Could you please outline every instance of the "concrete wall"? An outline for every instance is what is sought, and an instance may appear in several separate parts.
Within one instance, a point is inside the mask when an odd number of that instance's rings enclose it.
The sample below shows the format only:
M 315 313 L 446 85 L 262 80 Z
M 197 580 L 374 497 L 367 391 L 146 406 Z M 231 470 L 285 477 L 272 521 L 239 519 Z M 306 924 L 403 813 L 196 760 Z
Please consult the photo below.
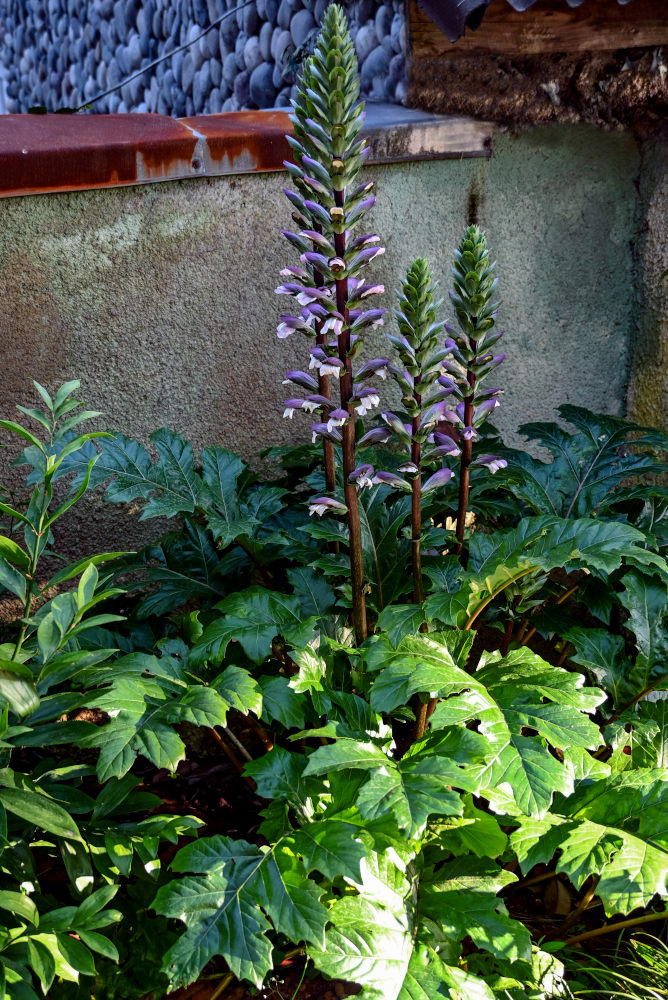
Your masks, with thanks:
M 641 220 L 636 250 L 636 311 L 631 343 L 631 372 L 628 403 L 629 415 L 638 422 L 660 426 L 668 433 L 668 273 L 668 143 L 654 141 L 645 144 L 642 153 L 639 190 L 641 202 Z
M 87 405 L 105 412 L 104 425 L 141 438 L 160 425 L 170 425 L 199 446 L 217 441 L 250 457 L 267 446 L 309 434 L 307 417 L 282 420 L 283 372 L 306 362 L 305 340 L 277 341 L 274 326 L 285 300 L 273 295 L 281 267 L 295 259 L 276 231 L 290 220 L 280 174 L 272 173 L 0 200 L 0 330 L 4 373 L 0 383 L 0 415 L 11 415 L 15 402 L 31 399 L 31 376 L 52 387 L 66 378 L 80 377 Z M 665 301 L 657 298 L 641 334 L 635 334 L 632 243 L 636 234 L 639 157 L 633 138 L 584 126 L 557 126 L 496 138 L 492 158 L 417 162 L 369 168 L 379 195 L 372 221 L 388 252 L 373 274 L 394 290 L 410 257 L 425 254 L 432 262 L 446 294 L 450 254 L 472 214 L 487 230 L 493 256 L 497 259 L 507 360 L 498 380 L 506 389 L 497 423 L 514 443 L 513 430 L 524 420 L 552 419 L 559 402 L 579 403 L 600 411 L 624 413 L 631 341 L 642 336 L 655 353 L 655 327 L 668 337 Z M 646 191 L 655 190 L 657 214 L 668 194 L 666 161 L 648 153 Z M 657 392 L 643 410 L 643 420 L 661 420 Z M 382 330 L 366 356 L 384 352 Z M 668 251 L 661 256 L 662 267 L 668 266 Z M 658 220 L 651 224 L 660 239 Z

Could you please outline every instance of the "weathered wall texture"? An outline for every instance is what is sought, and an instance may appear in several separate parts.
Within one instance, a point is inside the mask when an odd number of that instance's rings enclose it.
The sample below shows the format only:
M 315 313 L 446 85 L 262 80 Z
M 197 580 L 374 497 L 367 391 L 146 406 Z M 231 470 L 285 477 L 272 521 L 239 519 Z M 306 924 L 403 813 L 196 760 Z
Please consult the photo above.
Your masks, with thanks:
M 14 404 L 31 396 L 31 376 L 52 387 L 66 378 L 80 377 L 87 405 L 105 411 L 104 425 L 144 438 L 159 425 L 172 426 L 199 446 L 216 441 L 250 456 L 265 447 L 308 432 L 308 419 L 281 420 L 284 370 L 304 364 L 306 344 L 296 336 L 279 343 L 274 326 L 285 300 L 273 295 L 281 267 L 295 259 L 276 231 L 290 220 L 278 173 L 0 200 L 0 341 L 3 346 L 3 377 L 0 381 L 0 415 L 11 415 Z M 507 433 L 524 420 L 552 419 L 555 405 L 568 401 L 611 412 L 623 412 L 632 317 L 632 240 L 634 236 L 638 156 L 629 136 L 599 132 L 589 127 L 554 127 L 496 139 L 493 159 L 422 162 L 369 169 L 379 188 L 372 221 L 388 252 L 374 272 L 392 291 L 410 257 L 420 254 L 430 257 L 446 294 L 450 253 L 472 215 L 486 228 L 498 268 L 507 357 L 499 380 L 507 389 L 497 424 Z M 381 332 L 371 355 L 384 351 Z
M 636 293 L 637 301 L 636 322 L 633 330 L 631 350 L 632 368 L 629 390 L 629 415 L 641 423 L 658 425 L 668 432 L 668 273 L 668 142 L 646 143 L 643 152 L 640 178 L 641 224 L 636 250 L 637 258 Z

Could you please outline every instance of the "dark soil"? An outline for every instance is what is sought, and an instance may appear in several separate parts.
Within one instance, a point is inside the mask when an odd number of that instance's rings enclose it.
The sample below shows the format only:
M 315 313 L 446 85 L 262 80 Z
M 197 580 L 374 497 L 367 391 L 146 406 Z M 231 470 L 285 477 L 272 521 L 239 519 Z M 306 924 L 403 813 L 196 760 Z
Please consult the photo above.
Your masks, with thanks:
M 209 730 L 184 727 L 181 735 L 188 743 L 188 759 L 182 762 L 174 776 L 165 770 L 156 770 L 147 765 L 142 784 L 145 789 L 160 797 L 164 804 L 156 811 L 196 816 L 206 823 L 199 836 L 223 835 L 255 842 L 263 842 L 257 833 L 262 817 L 258 814 L 267 803 L 257 796 L 225 755 Z M 307 968 L 304 975 L 305 956 L 299 955 L 283 962 L 269 979 L 266 987 L 259 991 L 233 980 L 229 982 L 222 963 L 215 962 L 205 969 L 200 980 L 189 987 L 169 995 L 170 1000 L 337 1000 L 359 993 L 358 985 L 342 981 L 326 980 Z M 258 756 L 262 748 L 254 746 L 255 735 L 247 730 L 241 717 L 234 719 L 235 735 Z M 177 848 L 168 848 L 163 857 L 163 863 L 167 863 Z M 141 773 L 141 766 L 135 766 L 136 773 Z
M 593 53 L 549 54 L 527 57 L 481 55 L 448 59 L 415 59 L 411 69 L 408 105 L 443 114 L 465 115 L 514 127 L 557 122 L 588 122 L 611 128 L 630 127 L 644 135 L 659 133 L 668 134 L 668 65 L 664 65 L 661 49 L 641 48 Z

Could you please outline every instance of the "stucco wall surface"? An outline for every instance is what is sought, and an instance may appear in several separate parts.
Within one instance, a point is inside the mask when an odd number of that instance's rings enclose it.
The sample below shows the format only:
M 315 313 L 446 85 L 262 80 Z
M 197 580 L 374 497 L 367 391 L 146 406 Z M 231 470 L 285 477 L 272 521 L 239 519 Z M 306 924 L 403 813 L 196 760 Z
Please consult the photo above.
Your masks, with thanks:
M 637 260 L 636 293 L 637 303 L 631 346 L 632 365 L 629 392 L 629 415 L 640 423 L 658 425 L 668 432 L 668 273 L 668 142 L 650 142 L 644 146 L 640 176 L 641 224 L 636 250 Z
M 79 377 L 87 406 L 104 411 L 103 425 L 145 439 L 157 426 L 172 426 L 199 447 L 217 441 L 250 457 L 269 445 L 309 434 L 308 418 L 281 419 L 285 369 L 304 366 L 308 345 L 299 337 L 277 341 L 274 324 L 288 300 L 274 295 L 281 267 L 296 260 L 291 249 L 276 232 L 290 220 L 279 173 L 186 181 L 111 190 L 8 199 L 0 202 L 0 336 L 3 347 L 3 377 L 0 381 L 0 415 L 11 416 L 15 403 L 30 399 L 32 376 L 51 388 L 67 378 Z M 506 389 L 497 423 L 507 435 L 522 421 L 553 418 L 555 405 L 568 401 L 611 412 L 623 412 L 633 312 L 631 240 L 634 236 L 638 158 L 634 141 L 624 134 L 606 134 L 587 127 L 555 126 L 518 135 L 497 137 L 491 160 L 440 160 L 370 168 L 378 193 L 372 224 L 388 251 L 372 274 L 386 283 L 388 307 L 406 264 L 417 254 L 430 258 L 446 295 L 450 254 L 473 215 L 487 230 L 492 253 L 497 260 L 507 360 L 498 380 Z M 367 350 L 368 358 L 385 352 L 381 330 Z

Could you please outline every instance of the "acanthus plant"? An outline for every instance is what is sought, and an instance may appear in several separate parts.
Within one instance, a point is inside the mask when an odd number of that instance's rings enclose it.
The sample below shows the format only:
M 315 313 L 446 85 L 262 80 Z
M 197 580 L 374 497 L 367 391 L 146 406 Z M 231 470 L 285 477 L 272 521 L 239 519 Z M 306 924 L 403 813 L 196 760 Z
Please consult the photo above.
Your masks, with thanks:
M 284 411 L 290 417 L 297 408 L 316 415 L 313 438 L 323 440 L 326 485 L 330 495 L 336 491 L 335 446 L 340 444 L 344 503 L 332 496 L 313 498 L 312 510 L 319 513 L 330 510 L 347 515 L 354 633 L 359 644 L 367 637 L 362 544 L 357 492 L 369 480 L 373 470 L 356 462 L 356 419 L 380 403 L 378 393 L 363 380 L 385 368 L 384 358 L 368 362 L 354 373 L 353 361 L 359 352 L 364 331 L 382 323 L 383 309 L 367 308 L 370 298 L 384 291 L 383 285 L 368 283 L 362 276 L 370 263 L 384 251 L 374 233 L 352 236 L 375 202 L 372 182 L 355 183 L 369 150 L 359 135 L 364 119 L 363 104 L 359 103 L 359 83 L 355 53 L 342 9 L 333 4 L 328 10 L 314 53 L 305 61 L 293 113 L 294 137 L 288 137 L 297 163 L 285 163 L 298 191 L 284 190 L 295 211 L 293 218 L 301 228 L 297 233 L 284 231 L 284 235 L 300 252 L 300 266 L 287 267 L 281 274 L 287 279 L 276 292 L 294 297 L 302 308 L 298 316 L 282 315 L 277 334 L 282 338 L 297 330 L 315 338 L 308 368 L 318 370 L 317 382 L 308 372 L 289 370 L 286 381 L 311 391 L 305 398 L 289 398 Z M 331 378 L 338 383 L 338 399 L 332 399 Z
M 321 540 L 345 540 L 343 523 L 310 520 L 300 490 L 257 483 L 239 458 L 217 446 L 196 454 L 179 435 L 163 429 L 150 436 L 156 455 L 125 436 L 81 441 L 58 465 L 58 478 L 76 472 L 74 487 L 106 484 L 109 501 L 142 506 L 142 517 L 183 518 L 186 527 L 122 566 L 143 571 L 151 588 L 135 608 L 134 628 L 101 608 L 106 620 L 75 617 L 105 592 L 116 608 L 112 574 L 83 561 L 78 590 L 54 597 L 32 614 L 12 665 L 0 664 L 0 691 L 8 702 L 1 751 L 36 755 L 34 771 L 0 769 L 0 801 L 9 811 L 10 846 L 0 841 L 0 903 L 20 937 L 0 940 L 10 1000 L 35 1000 L 28 961 L 43 957 L 42 933 L 69 958 L 87 938 L 113 958 L 113 947 L 88 933 L 111 913 L 90 912 L 157 864 L 158 839 L 188 838 L 141 903 L 157 912 L 163 975 L 150 981 L 175 988 L 197 979 L 208 964 L 225 985 L 235 976 L 260 987 L 286 950 L 329 976 L 356 981 L 365 1000 L 546 1000 L 559 985 L 561 966 L 548 951 L 601 932 L 597 911 L 638 924 L 666 918 L 668 863 L 666 748 L 668 741 L 666 702 L 646 699 L 667 687 L 668 566 L 663 555 L 666 499 L 657 485 L 623 483 L 625 475 L 659 472 L 663 435 L 571 407 L 562 412 L 578 432 L 538 424 L 530 432 L 557 454 L 551 466 L 507 450 L 478 457 L 472 447 L 499 394 L 485 383 L 496 369 L 495 286 L 482 233 L 469 227 L 456 257 L 454 304 L 460 331 L 447 331 L 438 319 L 430 268 L 420 259 L 410 266 L 397 310 L 399 366 L 379 358 L 352 372 L 360 334 L 383 316 L 361 305 L 379 286 L 359 283 L 376 243 L 350 231 L 370 206 L 365 186 L 348 190 L 364 157 L 352 51 L 340 8 L 329 7 L 316 53 L 306 65 L 295 111 L 295 206 L 299 231 L 287 235 L 303 258 L 281 290 L 298 299 L 300 315 L 282 318 L 279 335 L 299 330 L 314 338 L 311 369 L 287 374 L 308 395 L 285 406 L 317 413 L 315 435 L 323 441 L 328 496 L 312 499 L 312 508 L 346 509 L 351 547 L 377 571 L 378 617 L 366 634 L 363 599 L 354 609 L 354 641 L 335 589 L 345 574 L 345 556 L 322 550 Z M 162 768 L 174 775 L 187 752 L 184 723 L 205 729 L 263 800 L 259 830 L 240 840 L 215 832 L 195 840 L 198 819 L 154 815 L 158 802 L 135 785 Z M 44 832 L 65 841 L 61 862 L 85 901 L 52 917 L 50 898 L 31 907 L 10 866 L 25 836 L 52 862 L 58 849 Z M 380 401 L 365 376 L 389 368 L 401 388 L 405 413 L 355 438 L 355 420 Z M 5 585 L 23 600 L 28 553 L 15 542 L 15 510 L 0 553 Z M 392 436 L 404 451 L 391 474 L 357 462 L 358 448 Z M 95 763 L 45 767 L 44 746 L 69 744 L 96 754 Z M 41 982 L 55 1000 L 71 999 L 47 967 Z M 25 818 L 36 794 L 52 828 Z M 548 912 L 545 884 L 568 906 L 568 914 Z M 454 539 L 437 522 L 460 507 Z M 96 724 L 68 717 L 83 707 L 100 713 Z M 16 623 L 0 653 L 11 656 L 21 632 Z M 58 458 L 48 450 L 32 455 L 48 472 Z M 469 493 L 467 472 L 475 466 L 484 489 Z M 468 505 L 477 516 L 469 538 L 463 536 Z M 97 874 L 112 884 L 100 897 L 92 890 Z M 135 822 L 124 814 L 133 807 L 152 811 Z
M 481 384 L 503 359 L 503 355 L 491 356 L 487 350 L 501 335 L 491 332 L 497 306 L 491 301 L 496 285 L 489 263 L 485 237 L 476 226 L 470 226 L 455 254 L 455 294 L 451 293 L 462 333 L 436 319 L 439 303 L 434 303 L 433 275 L 426 260 L 419 258 L 409 267 L 395 311 L 400 335 L 386 334 L 401 360 L 401 366 L 389 365 L 388 370 L 400 388 L 408 423 L 390 411 L 382 414 L 398 445 L 410 453 L 395 473 L 378 471 L 374 480 L 411 494 L 411 555 L 414 603 L 421 604 L 424 599 L 422 562 L 423 500 L 453 479 L 454 472 L 446 462 L 459 459 L 459 499 L 456 522 L 457 550 L 461 551 L 468 508 L 469 477 L 472 464 L 494 473 L 508 465 L 504 459 L 484 453 L 472 460 L 472 446 L 479 428 L 498 404 L 499 389 L 482 389 Z M 440 466 L 424 480 L 424 469 L 432 470 L 435 464 Z M 444 328 L 457 337 L 443 339 Z
M 454 378 L 460 398 L 453 414 L 447 416 L 460 436 L 461 450 L 459 469 L 459 495 L 456 526 L 458 552 L 462 551 L 468 506 L 470 469 L 472 465 L 472 445 L 478 434 L 478 429 L 498 405 L 499 388 L 482 388 L 482 384 L 504 359 L 506 355 L 490 353 L 504 334 L 494 329 L 497 304 L 493 300 L 497 283 L 489 260 L 485 237 L 476 226 L 469 226 L 455 254 L 453 269 L 455 291 L 450 296 L 455 309 L 459 330 L 451 326 L 445 326 L 451 336 L 444 345 L 453 353 L 444 365 Z M 476 458 L 475 464 L 486 467 L 493 473 L 506 466 L 506 461 L 491 455 L 483 455 Z

